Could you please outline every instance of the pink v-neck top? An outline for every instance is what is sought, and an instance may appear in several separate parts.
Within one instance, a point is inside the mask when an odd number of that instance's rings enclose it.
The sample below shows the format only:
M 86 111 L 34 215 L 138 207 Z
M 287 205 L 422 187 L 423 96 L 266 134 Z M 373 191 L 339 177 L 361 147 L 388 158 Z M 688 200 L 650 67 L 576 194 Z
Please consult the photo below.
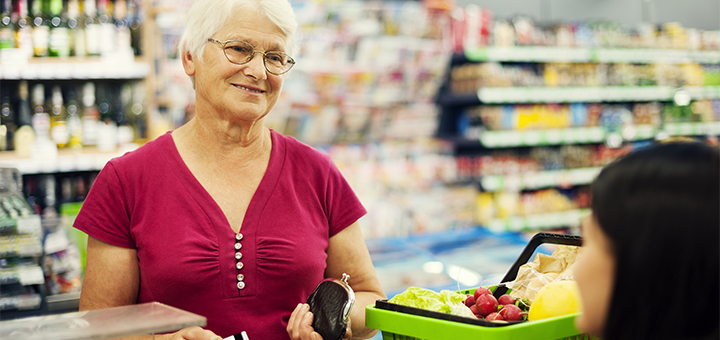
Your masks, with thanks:
M 118 246 L 137 250 L 140 272 L 139 303 L 156 301 L 207 317 L 207 328 L 224 337 L 246 331 L 250 339 L 287 339 L 286 325 L 291 313 L 298 303 L 305 302 L 308 296 L 324 276 L 329 238 L 358 220 L 366 211 L 335 165 L 328 156 L 294 139 L 272 131 L 272 150 L 267 170 L 250 202 L 240 230 L 241 238 L 234 233 L 219 206 L 195 178 L 180 157 L 170 132 L 134 151 L 112 160 L 102 169 L 92 187 L 74 224 L 76 228 L 99 240 Z

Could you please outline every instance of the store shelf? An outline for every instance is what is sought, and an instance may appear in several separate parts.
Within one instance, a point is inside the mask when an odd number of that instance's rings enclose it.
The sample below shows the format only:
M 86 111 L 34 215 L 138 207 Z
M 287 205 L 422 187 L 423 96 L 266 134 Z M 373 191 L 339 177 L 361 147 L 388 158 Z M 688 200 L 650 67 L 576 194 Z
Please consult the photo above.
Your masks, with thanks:
M 720 122 L 700 122 L 698 123 L 671 123 L 665 124 L 664 128 L 659 130 L 649 125 L 631 125 L 626 127 L 619 133 L 612 133 L 601 127 L 582 127 L 562 129 L 538 130 L 531 130 L 523 131 L 517 130 L 483 131 L 478 142 L 483 146 L 489 148 L 536 146 L 576 144 L 604 143 L 608 137 L 612 135 L 618 136 L 626 141 L 632 141 L 654 139 L 658 133 L 664 132 L 671 136 L 716 136 L 720 135 Z
M 26 266 L 8 269 L 0 270 L 0 284 L 11 284 L 16 283 L 25 286 L 39 284 L 44 284 L 44 273 L 42 269 L 38 264 L 34 266 Z
M 698 50 L 652 49 L 604 48 L 583 48 L 536 46 L 517 46 L 513 47 L 490 47 L 465 51 L 465 56 L 469 61 L 478 62 L 488 61 L 505 62 L 596 62 L 619 63 L 653 63 L 657 62 L 670 63 L 683 63 L 692 62 L 712 64 L 720 62 L 720 51 Z
M 489 222 L 486 227 L 494 231 L 513 231 L 540 230 L 564 227 L 571 227 L 579 225 L 581 218 L 590 212 L 588 209 L 578 209 L 566 211 L 547 213 L 527 216 L 523 217 L 513 217 L 505 219 L 496 219 Z
M 112 58 L 102 57 L 68 58 L 64 59 L 47 57 L 42 58 L 15 60 L 5 57 L 0 65 L 0 80 L 54 80 L 93 79 L 143 79 L 150 73 L 150 65 L 135 58 Z
M 520 103 L 559 103 L 582 102 L 614 102 L 657 101 L 671 101 L 679 88 L 667 86 L 608 86 L 606 87 L 488 87 L 480 88 L 477 93 L 480 103 L 487 104 Z M 688 86 L 680 89 L 686 90 L 692 99 L 720 99 L 720 86 Z
M 482 132 L 480 139 L 480 143 L 484 146 L 490 148 L 494 148 L 524 146 L 536 146 L 553 145 L 574 144 L 597 143 L 605 141 L 606 135 L 606 130 L 601 127 L 579 127 L 575 128 L 544 130 L 535 130 L 521 131 L 517 130 L 487 131 Z
M 99 151 L 94 148 L 84 148 L 80 153 L 70 150 L 59 150 L 57 157 L 53 158 L 40 157 L 28 158 L 17 158 L 14 153 L 10 152 L 0 153 L 0 167 L 5 167 L 16 168 L 23 174 L 58 173 L 81 171 L 98 171 L 102 169 L 107 162 L 113 158 L 118 157 L 129 151 L 136 149 L 137 145 L 133 144 L 127 146 L 122 149 L 117 151 L 107 152 Z
M 483 176 L 480 180 L 481 187 L 485 191 L 491 192 L 505 190 L 513 191 L 526 190 L 555 187 L 566 187 L 590 184 L 601 170 L 601 167 L 594 167 L 590 168 L 585 168 L 561 170 L 532 172 L 525 173 L 514 175 L 493 175 Z

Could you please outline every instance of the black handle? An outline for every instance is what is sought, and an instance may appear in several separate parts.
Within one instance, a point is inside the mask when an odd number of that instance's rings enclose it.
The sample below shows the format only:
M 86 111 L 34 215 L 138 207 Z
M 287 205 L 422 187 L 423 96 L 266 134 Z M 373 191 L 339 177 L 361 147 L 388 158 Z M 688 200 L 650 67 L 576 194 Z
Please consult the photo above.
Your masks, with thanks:
M 580 236 L 555 234 L 551 233 L 538 233 L 532 237 L 520 255 L 503 278 L 495 290 L 493 295 L 497 298 L 506 293 L 508 289 L 504 284 L 506 282 L 512 281 L 516 279 L 520 267 L 528 262 L 538 246 L 545 243 L 565 245 L 578 246 L 582 246 L 582 239 Z

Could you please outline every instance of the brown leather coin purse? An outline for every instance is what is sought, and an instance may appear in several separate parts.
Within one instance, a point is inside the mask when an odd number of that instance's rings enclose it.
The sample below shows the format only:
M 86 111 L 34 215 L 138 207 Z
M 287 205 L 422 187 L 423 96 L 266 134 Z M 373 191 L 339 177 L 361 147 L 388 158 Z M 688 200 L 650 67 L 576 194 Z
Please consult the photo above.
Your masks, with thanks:
M 348 283 L 349 275 L 343 273 L 343 278 L 340 280 L 331 278 L 322 280 L 308 298 L 307 302 L 314 317 L 312 327 L 326 340 L 341 340 L 345 334 L 350 311 L 355 301 L 355 296 L 353 290 Z

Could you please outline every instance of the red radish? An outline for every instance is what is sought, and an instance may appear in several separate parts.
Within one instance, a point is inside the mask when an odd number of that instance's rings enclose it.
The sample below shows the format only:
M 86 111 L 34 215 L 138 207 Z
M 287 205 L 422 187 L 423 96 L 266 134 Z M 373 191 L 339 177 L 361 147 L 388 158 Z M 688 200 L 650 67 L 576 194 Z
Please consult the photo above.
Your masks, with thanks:
M 475 290 L 474 294 L 475 300 L 477 300 L 479 296 L 488 294 L 492 294 L 492 293 L 488 288 L 484 287 L 479 287 Z
M 477 311 L 482 315 L 485 316 L 489 315 L 490 313 L 497 312 L 498 302 L 496 298 L 491 294 L 484 294 L 479 297 L 476 300 Z
M 515 301 L 515 298 L 514 298 L 508 294 L 502 294 L 498 299 L 498 303 L 502 305 L 514 305 Z
M 505 319 L 503 320 L 512 321 L 522 321 L 522 315 L 527 313 L 523 313 L 521 309 L 517 306 L 513 304 L 508 304 L 503 307 L 500 311 L 500 315 Z
M 468 294 L 466 295 L 466 299 L 464 302 L 465 305 L 469 307 L 473 306 L 474 305 L 476 301 L 474 295 Z
M 498 312 L 494 312 L 487 315 L 488 316 L 484 319 L 491 321 L 500 321 L 504 320 L 504 319 L 501 314 L 497 313 Z
M 477 316 L 479 315 L 476 304 L 469 307 L 469 308 L 473 313 L 474 314 Z

